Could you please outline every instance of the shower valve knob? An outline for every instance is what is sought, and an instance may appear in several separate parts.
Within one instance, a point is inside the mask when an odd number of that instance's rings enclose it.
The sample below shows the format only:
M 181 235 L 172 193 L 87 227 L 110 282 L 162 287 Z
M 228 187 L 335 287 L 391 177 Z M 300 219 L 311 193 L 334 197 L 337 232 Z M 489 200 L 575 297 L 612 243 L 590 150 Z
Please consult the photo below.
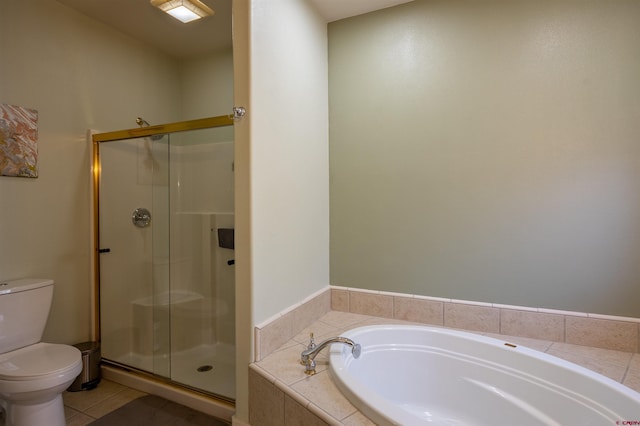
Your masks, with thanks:
M 132 216 L 132 220 L 133 224 L 137 227 L 142 228 L 149 226 L 151 221 L 151 216 L 150 211 L 145 208 L 138 208 L 134 210 Z

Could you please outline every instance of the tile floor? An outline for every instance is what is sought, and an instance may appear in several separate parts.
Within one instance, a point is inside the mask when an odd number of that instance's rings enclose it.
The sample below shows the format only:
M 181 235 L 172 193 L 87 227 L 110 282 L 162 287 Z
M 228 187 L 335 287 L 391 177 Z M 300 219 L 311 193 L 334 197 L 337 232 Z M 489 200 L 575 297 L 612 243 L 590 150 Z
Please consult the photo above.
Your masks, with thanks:
M 84 426 L 137 398 L 147 394 L 108 380 L 102 379 L 96 388 L 88 391 L 72 392 L 64 392 L 63 397 L 67 426 Z

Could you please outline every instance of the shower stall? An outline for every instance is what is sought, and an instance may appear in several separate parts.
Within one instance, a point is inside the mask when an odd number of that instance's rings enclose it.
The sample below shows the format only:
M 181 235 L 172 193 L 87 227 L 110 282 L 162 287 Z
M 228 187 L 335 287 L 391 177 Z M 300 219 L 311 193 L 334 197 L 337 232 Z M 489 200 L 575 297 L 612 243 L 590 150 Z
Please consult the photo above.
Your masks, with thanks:
M 205 119 L 137 128 L 93 135 L 94 161 L 94 238 L 95 242 L 97 334 L 100 340 L 103 362 L 229 401 L 235 400 L 234 171 L 233 117 L 222 116 Z M 138 124 L 148 124 L 139 117 Z

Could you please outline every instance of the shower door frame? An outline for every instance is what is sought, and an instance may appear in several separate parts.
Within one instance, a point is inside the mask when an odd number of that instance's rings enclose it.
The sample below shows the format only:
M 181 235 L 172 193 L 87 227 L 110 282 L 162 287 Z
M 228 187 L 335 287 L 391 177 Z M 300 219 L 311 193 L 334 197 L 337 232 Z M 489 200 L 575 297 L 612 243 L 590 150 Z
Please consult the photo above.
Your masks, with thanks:
M 116 141 L 154 136 L 188 131 L 230 126 L 234 124 L 234 115 L 229 115 L 218 116 L 170 123 L 94 134 L 92 136 L 92 208 L 93 232 L 92 236 L 93 242 L 92 246 L 93 254 L 92 258 L 93 270 L 93 340 L 99 342 L 101 338 L 100 315 L 100 211 L 100 180 L 101 176 L 100 155 L 100 144 Z M 227 398 L 217 396 L 221 399 L 227 400 Z

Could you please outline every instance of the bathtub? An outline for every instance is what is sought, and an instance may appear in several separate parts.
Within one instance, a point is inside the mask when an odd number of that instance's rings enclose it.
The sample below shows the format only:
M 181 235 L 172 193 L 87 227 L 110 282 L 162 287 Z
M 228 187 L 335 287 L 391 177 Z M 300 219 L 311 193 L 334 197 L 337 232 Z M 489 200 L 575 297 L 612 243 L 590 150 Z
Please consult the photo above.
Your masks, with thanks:
M 425 326 L 384 325 L 355 328 L 343 334 L 362 346 L 361 357 L 354 359 L 349 346 L 337 344 L 331 345 L 329 355 L 331 376 L 339 389 L 354 405 L 378 425 L 542 425 L 546 426 L 640 424 L 631 422 L 640 421 L 640 394 L 608 378 L 561 359 L 517 345 L 475 334 Z

